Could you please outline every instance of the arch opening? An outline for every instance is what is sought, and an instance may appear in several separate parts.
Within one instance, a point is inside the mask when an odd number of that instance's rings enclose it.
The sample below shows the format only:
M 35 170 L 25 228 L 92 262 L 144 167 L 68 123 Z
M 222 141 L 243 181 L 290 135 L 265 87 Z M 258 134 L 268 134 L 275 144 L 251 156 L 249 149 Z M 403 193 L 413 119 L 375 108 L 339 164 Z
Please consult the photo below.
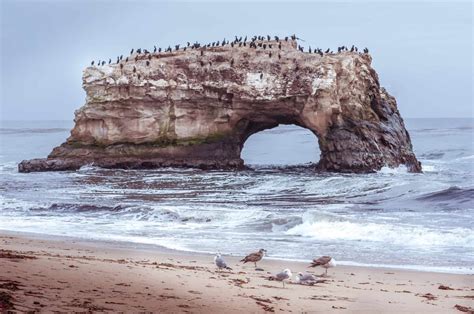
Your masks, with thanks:
M 279 167 L 300 165 L 317 164 L 320 158 L 320 149 L 317 136 L 309 129 L 293 124 L 277 124 L 279 125 L 255 132 L 246 139 L 243 145 L 240 156 L 243 160 L 245 165 L 251 168 L 256 167 L 275 166 Z

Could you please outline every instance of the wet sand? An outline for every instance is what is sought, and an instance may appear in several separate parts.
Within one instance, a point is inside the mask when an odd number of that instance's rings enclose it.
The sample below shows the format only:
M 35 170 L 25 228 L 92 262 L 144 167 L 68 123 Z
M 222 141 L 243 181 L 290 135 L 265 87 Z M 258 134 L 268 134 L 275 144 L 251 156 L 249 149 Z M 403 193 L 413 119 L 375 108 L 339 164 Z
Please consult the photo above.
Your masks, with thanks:
M 224 257 L 233 271 L 216 271 L 211 255 L 179 252 L 151 247 L 136 246 L 129 244 L 91 241 L 62 237 L 49 237 L 32 234 L 0 231 L 0 310 L 35 311 L 52 312 L 91 311 L 95 312 L 110 311 L 177 313 L 297 312 L 326 313 L 335 312 L 382 313 L 460 313 L 474 309 L 474 276 L 378 268 L 340 266 L 329 270 L 329 276 L 312 286 L 307 286 L 290 283 L 283 288 L 282 284 L 268 279 L 272 274 L 289 267 L 294 275 L 309 270 L 318 275 L 322 273 L 323 269 L 307 269 L 308 263 L 280 261 L 264 259 L 259 265 L 265 271 L 257 271 L 253 265 L 239 263 L 239 257 Z

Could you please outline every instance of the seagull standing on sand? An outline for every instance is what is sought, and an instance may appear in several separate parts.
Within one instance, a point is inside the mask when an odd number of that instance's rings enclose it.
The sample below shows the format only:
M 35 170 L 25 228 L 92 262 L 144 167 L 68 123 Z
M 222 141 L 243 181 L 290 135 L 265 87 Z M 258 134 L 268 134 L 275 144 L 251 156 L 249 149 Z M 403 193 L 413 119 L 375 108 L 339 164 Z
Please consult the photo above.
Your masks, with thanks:
M 322 257 L 315 259 L 312 261 L 310 266 L 308 267 L 315 267 L 320 266 L 324 268 L 325 268 L 325 276 L 327 276 L 327 272 L 328 268 L 335 267 L 336 265 L 335 261 L 332 257 L 328 256 L 322 256 Z
M 222 257 L 220 253 L 217 253 L 214 259 L 215 265 L 217 266 L 219 270 L 223 269 L 232 270 L 232 268 L 228 267 L 226 263 Z
M 304 273 L 299 272 L 296 277 L 296 282 L 303 285 L 313 285 L 315 282 L 316 284 L 317 278 L 313 275 L 308 273 L 302 274 Z
M 260 249 L 258 252 L 252 253 L 248 255 L 240 261 L 244 263 L 244 264 L 248 262 L 252 262 L 256 265 L 254 266 L 257 267 L 257 264 L 256 263 L 262 259 L 266 252 L 266 250 L 264 249 Z
M 283 287 L 285 287 L 285 283 L 284 281 L 289 279 L 292 277 L 292 273 L 291 273 L 290 269 L 284 269 L 283 271 L 278 273 L 273 277 L 270 278 L 273 280 L 281 281 L 283 285 Z

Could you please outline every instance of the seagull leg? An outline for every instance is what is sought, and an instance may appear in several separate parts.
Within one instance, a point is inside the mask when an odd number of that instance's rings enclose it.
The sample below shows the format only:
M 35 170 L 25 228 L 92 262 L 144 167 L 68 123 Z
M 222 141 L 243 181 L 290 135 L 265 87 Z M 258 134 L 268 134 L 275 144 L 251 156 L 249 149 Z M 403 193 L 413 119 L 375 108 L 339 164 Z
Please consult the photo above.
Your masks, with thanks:
M 255 268 L 257 268 L 257 266 L 256 262 L 254 262 Z
M 283 288 L 285 288 L 285 284 L 284 280 L 282 280 Z

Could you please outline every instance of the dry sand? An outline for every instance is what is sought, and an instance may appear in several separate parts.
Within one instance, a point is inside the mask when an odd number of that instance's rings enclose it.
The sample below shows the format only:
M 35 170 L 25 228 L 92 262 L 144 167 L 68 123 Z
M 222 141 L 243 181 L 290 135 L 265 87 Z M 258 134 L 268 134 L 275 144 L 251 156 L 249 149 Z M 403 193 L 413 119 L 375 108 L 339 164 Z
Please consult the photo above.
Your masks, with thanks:
M 107 312 L 116 311 L 138 312 L 148 311 L 166 313 L 190 312 L 194 313 L 283 312 L 335 313 L 340 312 L 367 313 L 460 313 L 471 310 L 474 306 L 474 276 L 388 269 L 340 266 L 329 270 L 329 275 L 324 282 L 311 286 L 288 284 L 283 288 L 281 283 L 268 280 L 268 276 L 289 267 L 295 275 L 298 271 L 307 271 L 308 263 L 264 260 L 259 265 L 265 271 L 256 271 L 253 265 L 239 263 L 237 257 L 224 257 L 233 271 L 216 272 L 211 255 L 184 253 L 144 247 L 136 248 L 129 244 L 85 241 L 70 238 L 41 236 L 0 231 L 0 310 L 35 311 L 49 312 L 54 311 L 68 312 L 77 311 Z M 316 274 L 323 273 L 322 269 L 313 269 Z

